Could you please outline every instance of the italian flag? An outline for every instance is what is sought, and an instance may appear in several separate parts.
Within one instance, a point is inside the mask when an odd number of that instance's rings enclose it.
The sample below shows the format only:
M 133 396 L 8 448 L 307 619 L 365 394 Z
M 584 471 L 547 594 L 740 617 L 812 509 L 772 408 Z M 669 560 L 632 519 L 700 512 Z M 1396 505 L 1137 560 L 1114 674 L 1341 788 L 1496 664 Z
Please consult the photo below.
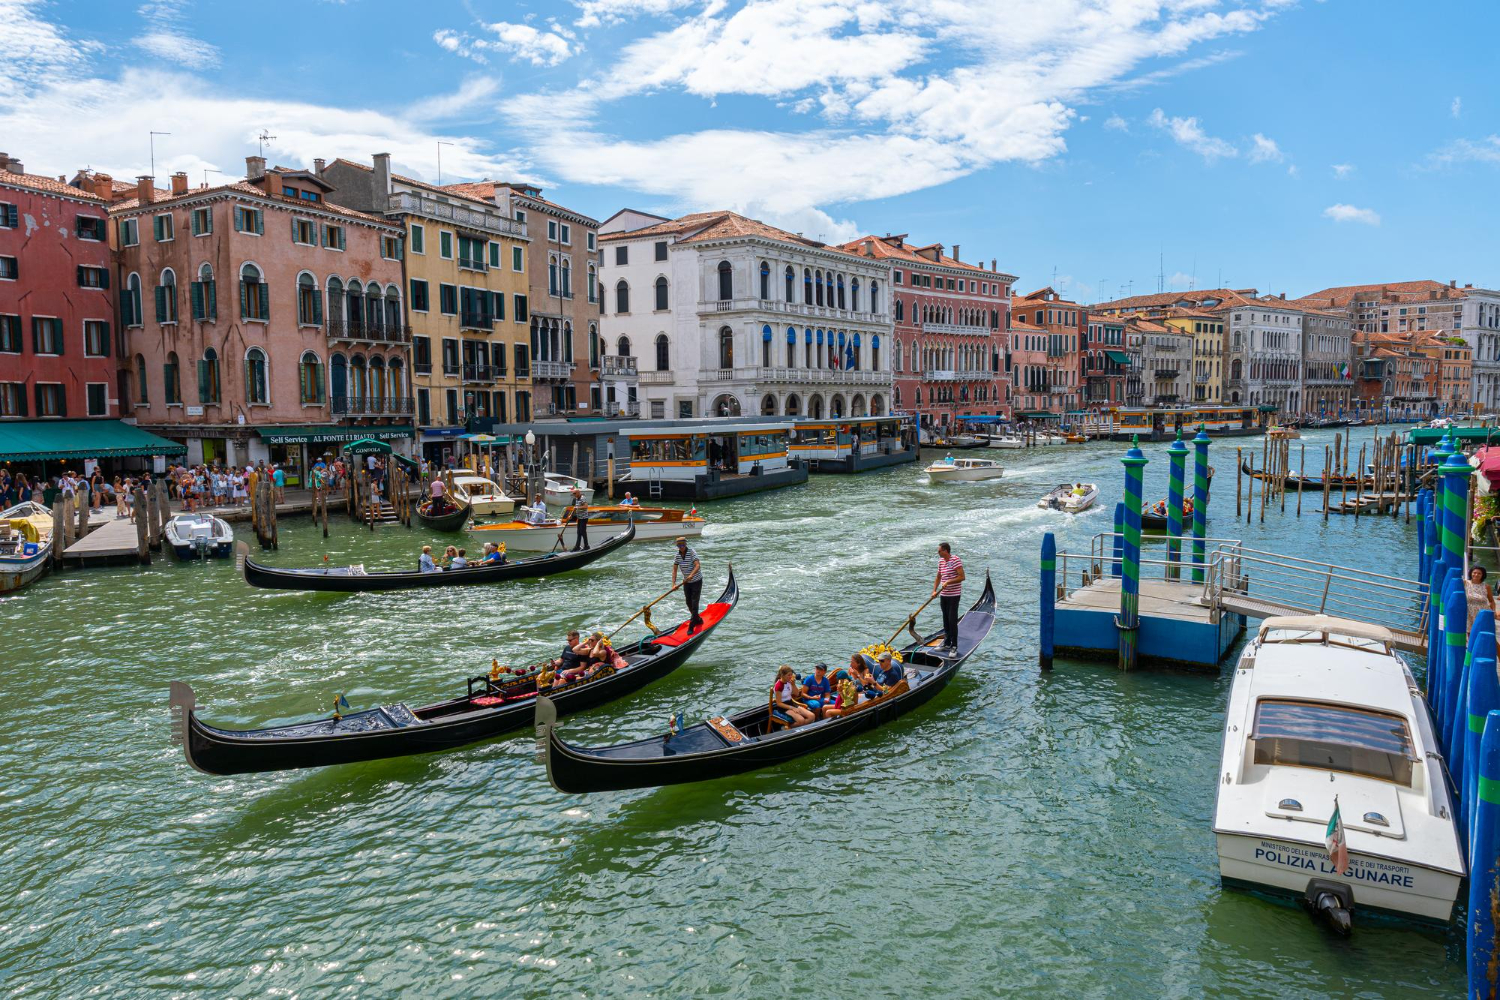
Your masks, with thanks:
M 1336 872 L 1342 874 L 1349 866 L 1349 858 L 1345 828 L 1342 823 L 1339 805 L 1336 796 L 1335 807 L 1325 832 L 1325 844 L 1329 858 Z
M 1349 379 L 1351 376 L 1351 369 L 1347 363 L 1340 363 L 1340 377 L 1344 379 Z

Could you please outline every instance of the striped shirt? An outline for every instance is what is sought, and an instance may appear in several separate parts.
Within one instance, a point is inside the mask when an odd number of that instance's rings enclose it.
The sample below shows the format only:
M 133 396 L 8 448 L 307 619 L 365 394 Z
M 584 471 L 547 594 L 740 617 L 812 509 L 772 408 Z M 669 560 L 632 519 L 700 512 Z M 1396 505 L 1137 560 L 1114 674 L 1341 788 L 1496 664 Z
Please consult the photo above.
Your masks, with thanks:
M 958 573 L 963 567 L 962 561 L 958 556 L 950 556 L 946 558 L 940 558 L 938 572 L 941 596 L 960 596 L 962 587 L 961 583 L 957 578 Z

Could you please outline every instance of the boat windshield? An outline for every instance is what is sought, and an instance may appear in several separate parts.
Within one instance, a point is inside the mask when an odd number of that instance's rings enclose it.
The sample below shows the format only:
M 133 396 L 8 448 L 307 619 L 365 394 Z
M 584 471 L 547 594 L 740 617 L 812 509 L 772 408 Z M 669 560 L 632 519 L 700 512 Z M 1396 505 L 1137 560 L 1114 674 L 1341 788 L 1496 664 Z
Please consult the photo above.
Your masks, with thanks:
M 1309 767 L 1371 777 L 1410 787 L 1414 760 L 1414 749 L 1408 725 L 1399 715 L 1321 703 L 1269 699 L 1258 702 L 1253 736 L 1256 764 Z

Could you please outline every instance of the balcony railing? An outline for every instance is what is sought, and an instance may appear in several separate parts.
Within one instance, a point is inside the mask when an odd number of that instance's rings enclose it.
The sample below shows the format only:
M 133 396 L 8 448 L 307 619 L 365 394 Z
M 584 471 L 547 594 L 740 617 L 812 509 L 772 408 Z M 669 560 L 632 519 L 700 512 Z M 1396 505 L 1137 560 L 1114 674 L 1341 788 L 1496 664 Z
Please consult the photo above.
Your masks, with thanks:
M 413 372 L 418 375 L 431 375 L 433 368 L 432 362 L 413 362 Z
M 466 383 L 490 383 L 504 376 L 503 370 L 494 365 L 482 364 L 464 364 L 462 374 L 462 380 Z
M 1206 384 L 1210 381 L 1210 376 L 1206 374 L 1197 374 L 1194 378 L 1195 383 L 1201 385 Z
M 391 194 L 389 211 L 393 213 L 411 213 L 448 221 L 456 225 L 468 227 L 492 235 L 527 236 L 526 224 L 515 221 L 496 207 L 493 211 L 476 209 L 438 200 L 434 197 L 407 191 L 398 191 Z
M 445 361 L 443 365 L 443 375 L 447 377 L 458 377 L 461 373 L 461 366 L 456 362 L 449 362 Z
M 602 363 L 601 372 L 605 377 L 634 377 L 638 376 L 637 359 L 629 356 L 607 356 L 601 358 Z
M 577 413 L 576 408 L 558 405 L 550 402 L 542 402 L 533 404 L 534 415 L 539 418 L 561 418 L 573 416 Z
M 789 302 L 776 298 L 740 297 L 726 300 L 701 300 L 696 304 L 699 313 L 722 313 L 742 311 L 772 312 L 790 316 L 809 318 L 841 319 L 847 321 L 879 321 L 886 313 L 835 307 L 831 305 L 806 304 L 801 301 Z M 868 295 L 862 295 L 862 301 L 868 304 Z
M 924 333 L 976 336 L 986 337 L 1001 332 L 984 325 L 968 325 L 937 323 L 922 323 L 922 329 Z
M 486 262 L 482 256 L 477 258 L 469 258 L 460 256 L 458 259 L 458 268 L 463 269 L 483 272 L 488 270 Z
M 1156 379 L 1176 379 L 1180 373 L 1180 369 L 1170 368 L 1158 368 L 1153 371 Z
M 399 324 L 372 327 L 360 322 L 351 322 L 342 317 L 330 317 L 326 322 L 325 327 L 329 341 L 357 343 L 411 343 L 412 331 L 410 326 Z
M 486 330 L 490 329 L 494 323 L 494 317 L 489 314 L 471 311 L 461 311 L 460 326 L 467 329 Z
M 640 384 L 671 384 L 673 381 L 673 373 L 669 370 L 653 370 L 640 372 L 639 377 Z
M 893 379 L 891 373 L 878 371 L 840 370 L 776 367 L 735 369 L 734 378 L 771 383 L 796 384 L 842 384 L 891 386 Z M 646 381 L 643 373 L 642 382 Z
M 616 401 L 606 401 L 605 406 L 605 416 L 613 418 L 638 418 L 640 414 L 640 405 L 639 401 L 620 402 Z
M 410 397 L 385 397 L 336 395 L 330 398 L 331 411 L 334 416 L 352 419 L 409 415 L 414 412 L 414 400 Z
M 562 362 L 546 360 L 534 360 L 531 364 L 533 379 L 552 379 L 565 380 L 570 377 L 576 366 L 570 362 Z

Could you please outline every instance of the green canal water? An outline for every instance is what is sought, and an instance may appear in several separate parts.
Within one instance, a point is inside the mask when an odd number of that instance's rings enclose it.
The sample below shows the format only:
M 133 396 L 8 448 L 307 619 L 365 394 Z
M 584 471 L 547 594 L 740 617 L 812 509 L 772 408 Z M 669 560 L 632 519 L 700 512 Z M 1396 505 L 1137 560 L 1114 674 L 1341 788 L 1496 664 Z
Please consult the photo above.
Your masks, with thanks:
M 170 741 L 167 682 L 191 680 L 205 719 L 235 727 L 324 713 L 339 690 L 357 707 L 446 697 L 491 660 L 520 661 L 553 649 L 568 625 L 614 625 L 669 583 L 669 547 L 645 544 L 565 578 L 448 592 L 339 596 L 250 590 L 227 562 L 67 572 L 0 603 L 0 674 L 6 690 L 0 980 L 7 995 L 421 996 L 855 996 L 1460 996 L 1464 977 L 1461 939 L 1361 927 L 1349 941 L 1332 940 L 1299 912 L 1220 890 L 1210 820 L 1229 668 L 1195 674 L 1062 660 L 1045 676 L 1036 670 L 1036 563 L 1044 530 L 1074 549 L 1108 527 L 1122 484 L 1119 443 L 998 453 L 1009 469 L 1001 482 L 931 486 L 913 465 L 703 506 L 712 522 L 698 548 L 712 596 L 731 562 L 744 590 L 739 608 L 702 652 L 673 675 L 622 701 L 563 721 L 569 741 L 600 744 L 658 732 L 677 710 L 691 718 L 762 702 L 776 664 L 834 660 L 889 633 L 930 591 L 936 542 L 950 539 L 967 564 L 971 600 L 986 569 L 996 580 L 1001 612 L 991 637 L 942 697 L 896 724 L 779 769 L 693 786 L 579 797 L 551 790 L 525 731 L 459 752 L 302 772 L 217 779 L 192 771 Z M 1411 576 L 1413 528 L 1393 521 L 1268 514 L 1264 524 L 1232 526 L 1233 438 L 1212 451 L 1220 474 L 1209 534 L 1242 536 L 1259 547 Z M 372 535 L 340 520 L 326 542 L 307 520 L 285 519 L 276 564 L 410 565 L 426 536 L 398 528 Z M 1057 481 L 1098 480 L 1102 502 L 1076 519 L 1036 509 L 1033 502 Z M 1165 445 L 1148 446 L 1147 497 L 1166 494 Z M 1308 434 L 1309 454 L 1332 434 Z

